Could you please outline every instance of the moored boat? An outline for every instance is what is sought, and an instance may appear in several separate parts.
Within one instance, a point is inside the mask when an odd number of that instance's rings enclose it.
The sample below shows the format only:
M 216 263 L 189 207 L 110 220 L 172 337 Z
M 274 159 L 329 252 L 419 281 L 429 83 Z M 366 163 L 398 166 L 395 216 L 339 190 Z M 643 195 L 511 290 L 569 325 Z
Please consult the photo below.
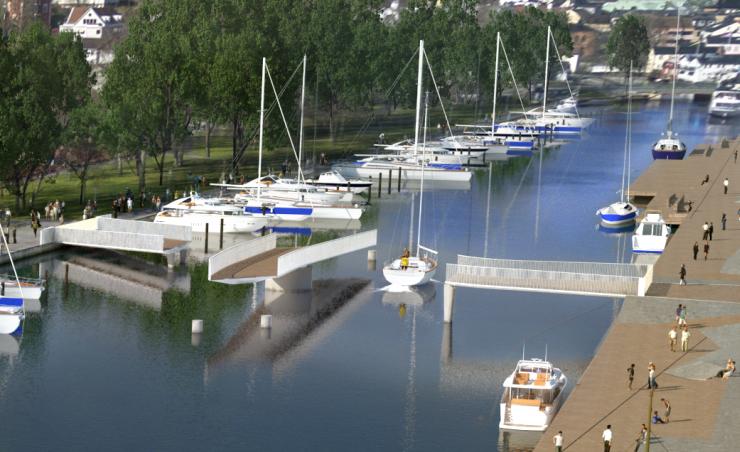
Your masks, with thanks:
M 661 214 L 656 212 L 648 212 L 643 220 L 640 221 L 632 238 L 632 247 L 633 253 L 644 253 L 661 254 L 664 250 L 670 235 L 670 228 L 663 219 Z
M 500 429 L 539 431 L 546 430 L 562 404 L 564 390 L 567 385 L 567 378 L 562 371 L 546 360 L 536 359 L 523 359 L 518 362 L 515 370 L 505 380 L 503 384 L 503 393 L 500 405 Z

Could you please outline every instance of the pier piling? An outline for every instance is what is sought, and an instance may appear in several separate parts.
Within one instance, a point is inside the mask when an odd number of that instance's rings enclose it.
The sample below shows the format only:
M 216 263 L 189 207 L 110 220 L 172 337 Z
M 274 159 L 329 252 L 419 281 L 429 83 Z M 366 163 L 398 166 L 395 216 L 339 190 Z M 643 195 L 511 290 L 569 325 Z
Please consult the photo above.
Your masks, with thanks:
M 65 276 L 64 283 L 65 281 L 65 286 L 68 285 L 69 279 L 69 265 L 67 262 L 65 265 Z
M 392 184 L 392 169 L 389 169 L 388 186 L 388 192 L 389 196 L 391 194 Z
M 382 194 L 382 173 L 379 173 L 378 180 L 378 198 L 381 198 Z
M 444 323 L 451 324 L 452 320 L 454 304 L 454 294 L 455 290 L 454 286 L 445 283 L 444 288 Z
M 402 169 L 400 166 L 398 169 L 397 191 L 398 192 L 400 193 L 401 189 L 401 185 Z
M 223 244 L 224 224 L 224 220 L 222 217 L 220 220 L 220 224 L 219 243 L 219 249 L 222 250 L 223 248 Z
M 207 254 L 208 252 L 208 248 L 209 228 L 209 223 L 206 223 L 205 226 L 204 245 L 204 253 Z

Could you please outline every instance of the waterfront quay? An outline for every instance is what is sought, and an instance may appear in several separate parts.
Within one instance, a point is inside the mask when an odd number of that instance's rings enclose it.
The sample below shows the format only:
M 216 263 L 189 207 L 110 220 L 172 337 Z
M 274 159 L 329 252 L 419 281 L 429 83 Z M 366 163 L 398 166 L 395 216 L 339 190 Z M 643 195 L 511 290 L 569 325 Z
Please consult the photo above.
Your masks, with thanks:
M 740 226 L 738 211 L 740 195 L 740 165 L 734 157 L 740 150 L 740 141 L 736 139 L 698 146 L 683 160 L 654 162 L 630 188 L 630 194 L 642 209 L 641 213 L 659 211 L 674 230 L 663 254 L 655 260 L 653 281 L 645 297 L 628 297 L 590 364 L 561 410 L 536 446 L 535 451 L 552 450 L 552 436 L 563 430 L 566 451 L 594 451 L 603 448 L 602 431 L 611 424 L 614 437 L 611 450 L 634 450 L 643 424 L 649 425 L 652 410 L 664 416 L 662 397 L 670 402 L 672 409 L 669 423 L 651 425 L 651 447 L 670 451 L 736 451 L 740 436 L 736 421 L 740 415 L 740 385 L 736 375 L 726 381 L 714 377 L 724 367 L 728 358 L 736 359 L 740 344 Z M 670 351 L 668 333 L 675 321 L 678 303 L 687 306 L 687 322 L 691 335 L 687 352 Z M 703 225 L 706 221 L 714 223 L 714 230 L 707 259 L 703 255 Z M 651 361 L 656 365 L 658 387 L 651 398 L 647 385 L 648 365 Z M 679 285 L 679 270 L 682 263 L 687 267 L 687 286 Z M 628 387 L 628 367 L 634 363 L 636 368 L 632 389 Z M 697 241 L 700 249 L 697 259 L 693 259 L 693 246 Z M 722 213 L 727 215 L 726 229 L 722 228 Z M 724 189 L 725 178 L 728 182 L 727 194 Z

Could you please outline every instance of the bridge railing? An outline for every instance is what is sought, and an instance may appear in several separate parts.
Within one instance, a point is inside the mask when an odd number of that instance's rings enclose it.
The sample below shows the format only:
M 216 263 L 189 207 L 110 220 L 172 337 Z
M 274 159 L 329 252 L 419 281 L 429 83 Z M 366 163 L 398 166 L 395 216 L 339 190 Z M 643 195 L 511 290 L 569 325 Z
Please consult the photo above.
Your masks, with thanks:
M 587 274 L 615 276 L 616 277 L 642 277 L 647 273 L 649 265 L 639 264 L 629 264 L 586 262 L 552 261 L 526 260 L 498 259 L 458 255 L 458 260 L 457 264 L 472 266 L 517 269 L 527 270 L 548 271 Z
M 446 264 L 446 284 L 486 288 L 492 288 L 586 294 L 608 296 L 638 295 L 642 278 L 638 276 L 617 276 L 600 274 L 518 268 L 512 268 L 455 264 Z
M 360 233 L 297 249 L 283 255 L 278 258 L 278 277 L 287 274 L 295 270 L 312 264 L 317 262 L 376 245 L 377 239 L 377 229 Z
M 208 261 L 208 274 L 209 280 L 216 273 L 231 265 L 261 254 L 276 248 L 277 242 L 276 234 L 270 234 L 263 237 L 251 240 L 240 242 L 210 257 Z

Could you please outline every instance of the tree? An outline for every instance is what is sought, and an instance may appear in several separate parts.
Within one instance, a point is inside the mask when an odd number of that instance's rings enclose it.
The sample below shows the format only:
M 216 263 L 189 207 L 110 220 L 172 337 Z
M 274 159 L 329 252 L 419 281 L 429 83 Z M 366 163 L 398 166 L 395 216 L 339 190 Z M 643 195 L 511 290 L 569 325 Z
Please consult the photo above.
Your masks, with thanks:
M 16 209 L 25 209 L 28 187 L 33 178 L 42 178 L 45 174 L 43 170 L 51 161 L 61 139 L 61 133 L 68 120 L 69 114 L 89 97 L 93 78 L 80 41 L 72 33 L 63 33 L 53 37 L 41 24 L 34 24 L 18 33 L 11 33 L 8 38 L 0 40 L 0 130 L 0 176 L 5 186 L 15 197 Z
M 627 78 L 631 63 L 635 70 L 640 70 L 645 66 L 650 48 L 650 44 L 646 25 L 644 19 L 640 16 L 629 14 L 618 19 L 613 28 L 608 40 L 607 45 L 608 63 L 610 67 L 616 68 L 625 73 Z
M 103 159 L 106 155 L 100 146 L 105 141 L 104 137 L 105 131 L 104 125 L 105 119 L 105 112 L 99 104 L 91 101 L 85 105 L 72 111 L 62 136 L 63 145 L 58 152 L 59 157 L 66 167 L 70 169 L 80 180 L 79 204 L 84 204 L 85 192 L 91 163 Z
M 183 0 L 176 2 L 161 0 L 146 0 L 139 7 L 129 26 L 129 34 L 116 50 L 115 58 L 106 73 L 107 80 L 103 90 L 103 97 L 112 114 L 113 122 L 116 126 L 116 140 L 136 156 L 139 169 L 139 190 L 143 190 L 145 183 L 144 168 L 145 154 L 153 158 L 159 172 L 159 186 L 163 185 L 163 177 L 166 159 L 172 148 L 188 134 L 194 102 L 193 96 L 202 91 L 202 75 L 194 61 L 197 36 L 192 27 L 192 17 L 199 16 L 202 3 L 196 0 Z

